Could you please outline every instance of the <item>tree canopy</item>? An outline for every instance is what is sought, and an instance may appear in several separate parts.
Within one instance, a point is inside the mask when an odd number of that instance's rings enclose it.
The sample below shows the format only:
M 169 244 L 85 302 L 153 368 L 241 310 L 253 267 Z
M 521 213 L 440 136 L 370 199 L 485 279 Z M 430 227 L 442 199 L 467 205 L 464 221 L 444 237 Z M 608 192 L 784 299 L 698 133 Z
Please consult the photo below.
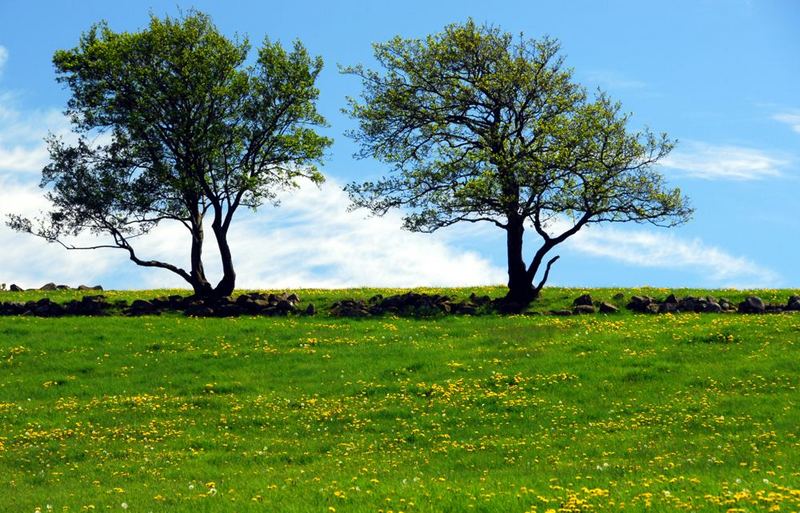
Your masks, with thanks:
M 135 264 L 169 270 L 184 278 L 199 296 L 230 295 L 235 285 L 235 272 L 227 234 L 239 207 L 256 208 L 275 199 L 277 191 L 295 186 L 297 178 L 306 177 L 318 183 L 324 180 L 317 167 L 331 141 L 316 131 L 326 123 L 315 107 L 319 92 L 314 83 L 323 65 L 321 58 L 311 56 L 299 41 L 287 50 L 280 43 L 264 39 L 252 63 L 247 62 L 251 47 L 247 39 L 230 39 L 219 32 L 207 15 L 192 10 L 180 18 L 151 18 L 148 28 L 136 33 L 114 32 L 104 23 L 97 24 L 81 36 L 77 48 L 57 51 L 53 59 L 58 79 L 72 93 L 66 108 L 78 141 L 74 143 L 52 136 L 48 140 L 51 161 L 43 171 L 42 183 L 54 208 L 37 222 L 13 215 L 8 223 L 14 228 L 38 235 L 72 249 L 117 248 L 124 250 Z M 191 236 L 191 268 L 141 257 L 135 248 L 136 239 L 168 220 L 184 226 Z M 221 257 L 223 277 L 215 287 L 207 279 L 203 264 L 204 221 L 208 218 Z M 93 246 L 75 246 L 69 238 L 87 231 L 104 238 Z
M 359 65 L 341 69 L 360 78 L 364 89 L 359 99 L 350 99 L 347 112 L 360 123 L 350 135 L 360 144 L 359 157 L 372 157 L 391 165 L 391 172 L 379 180 L 347 185 L 354 207 L 364 207 L 381 216 L 395 206 L 405 208 L 404 227 L 412 231 L 431 232 L 458 222 L 489 222 L 507 232 L 509 301 L 525 306 L 538 295 L 557 256 L 549 260 L 539 283 L 533 285 L 548 252 L 587 225 L 604 222 L 646 222 L 670 227 L 688 220 L 692 211 L 678 189 L 668 188 L 655 166 L 675 145 L 666 135 L 629 129 L 629 116 L 602 91 L 591 97 L 564 65 L 557 41 L 547 38 L 540 40 L 515 37 L 493 26 L 479 25 L 470 20 L 423 39 L 396 38 L 373 46 L 379 71 Z M 540 243 L 530 260 L 524 259 L 523 242 L 525 229 L 533 229 Z

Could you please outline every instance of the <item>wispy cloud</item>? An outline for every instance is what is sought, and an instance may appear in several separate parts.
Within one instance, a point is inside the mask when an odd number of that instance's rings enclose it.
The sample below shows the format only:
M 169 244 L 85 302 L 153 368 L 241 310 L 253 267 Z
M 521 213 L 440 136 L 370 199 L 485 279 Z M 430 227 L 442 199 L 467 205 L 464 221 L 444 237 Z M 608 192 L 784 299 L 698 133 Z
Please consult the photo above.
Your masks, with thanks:
M 94 283 L 107 273 L 115 262 L 111 255 L 98 252 L 69 252 L 54 244 L 48 244 L 42 240 L 29 235 L 15 233 L 4 226 L 8 213 L 23 214 L 32 216 L 47 208 L 48 204 L 41 192 L 29 176 L 23 176 L 27 181 L 20 181 L 4 172 L 0 177 L 0 282 L 20 284 L 25 287 L 37 287 L 47 282 L 56 282 L 73 285 Z
M 623 75 L 618 72 L 607 70 L 595 70 L 587 73 L 586 75 L 589 81 L 593 82 L 610 89 L 642 89 L 646 87 L 647 83 L 643 81 L 630 78 Z
M 363 212 L 347 212 L 348 199 L 334 179 L 320 188 L 308 184 L 282 197 L 279 209 L 265 208 L 255 215 L 244 212 L 232 228 L 231 239 L 240 287 L 268 288 L 383 286 L 407 287 L 428 285 L 465 286 L 505 282 L 506 272 L 503 265 L 464 247 L 478 239 L 486 249 L 499 241 L 500 232 L 490 226 L 470 225 L 452 228 L 433 235 L 411 233 L 400 230 L 401 214 L 393 211 L 383 218 L 370 218 Z M 775 272 L 697 240 L 684 240 L 666 233 L 594 227 L 571 238 L 568 245 L 578 252 L 644 267 L 685 270 L 721 286 L 768 286 L 779 280 Z M 100 282 L 119 288 L 186 287 L 180 279 L 164 271 L 136 268 L 121 250 L 71 252 L 28 235 L 13 233 L 3 227 L 0 232 L 0 281 L 15 281 L 29 287 L 52 281 L 71 284 Z M 36 183 L 48 156 L 42 139 L 49 132 L 69 134 L 67 119 L 56 109 L 21 112 L 13 95 L 0 93 L 0 223 L 9 212 L 34 215 L 48 207 Z M 786 161 L 761 151 L 742 147 L 689 143 L 667 160 L 664 165 L 701 178 L 748 180 L 778 176 Z M 185 266 L 188 262 L 188 240 L 183 227 L 164 225 L 143 239 L 139 251 L 144 258 L 162 258 Z M 220 273 L 211 236 L 206 247 L 209 275 Z
M 45 146 L 44 139 L 49 132 L 64 135 L 69 135 L 69 123 L 67 118 L 59 111 L 55 109 L 21 111 L 17 106 L 17 98 L 13 93 L 3 92 L 0 95 L 0 171 L 27 172 L 39 172 L 47 162 L 48 154 Z
M 320 188 L 308 183 L 290 194 L 284 194 L 280 208 L 266 208 L 257 215 L 242 214 L 230 235 L 240 286 L 250 288 L 353 287 L 366 285 L 397 287 L 430 286 L 462 286 L 502 283 L 505 279 L 505 271 L 476 253 L 462 250 L 459 244 L 463 235 L 458 229 L 435 235 L 409 233 L 400 229 L 400 213 L 391 213 L 382 218 L 364 218 L 364 212 L 347 212 L 347 197 L 337 182 L 331 181 Z M 156 270 L 135 268 L 122 251 L 106 250 L 70 252 L 30 236 L 0 230 L 0 246 L 14 250 L 0 252 L 1 281 L 22 281 L 27 287 L 53 281 L 70 283 L 103 281 L 116 287 L 143 288 L 172 286 L 185 287 L 185 283 L 168 273 Z M 184 227 L 165 225 L 143 239 L 137 249 L 146 258 L 161 258 L 184 265 L 188 259 L 189 241 Z M 47 206 L 35 185 L 0 180 L 0 216 L 12 212 L 34 214 Z M 213 238 L 207 237 L 207 258 L 209 275 L 219 274 L 218 258 L 213 246 Z M 119 282 L 121 274 L 126 282 Z
M 277 209 L 264 208 L 255 216 L 244 211 L 230 234 L 238 269 L 239 283 L 247 287 L 310 287 L 460 285 L 490 284 L 504 281 L 505 271 L 475 253 L 459 250 L 459 236 L 470 232 L 469 228 L 451 230 L 433 236 L 402 231 L 400 213 L 394 212 L 382 218 L 366 218 L 365 212 L 347 212 L 348 199 L 338 183 L 332 180 L 320 189 L 310 184 L 281 197 L 282 206 Z M 16 234 L 0 228 L 0 247 L 7 248 L 0 252 L 1 280 L 17 280 L 35 284 L 50 281 L 70 282 L 109 280 L 122 287 L 186 286 L 181 280 L 165 272 L 136 269 L 123 252 L 111 250 L 103 251 L 71 252 L 28 235 Z M 5 172 L 0 178 L 0 222 L 10 213 L 36 214 L 47 207 L 36 184 L 48 156 L 43 140 L 47 132 L 69 135 L 68 120 L 57 110 L 20 111 L 13 95 L 0 93 L 0 171 Z M 186 265 L 189 246 L 183 227 L 164 225 L 143 239 L 138 249 L 143 256 L 162 259 Z M 219 272 L 213 240 L 208 237 L 208 271 Z M 116 268 L 125 269 L 126 283 L 120 283 Z
M 335 180 L 319 188 L 307 183 L 293 193 L 283 195 L 280 207 L 264 209 L 256 215 L 242 213 L 230 235 L 240 288 L 354 287 L 363 286 L 412 287 L 417 286 L 463 286 L 504 283 L 506 275 L 503 266 L 463 247 L 466 242 L 478 239 L 489 245 L 501 234 L 491 226 L 454 227 L 434 235 L 410 233 L 400 230 L 400 213 L 392 212 L 383 218 L 365 217 L 361 212 L 347 212 L 347 198 Z M 690 281 L 706 286 L 741 287 L 769 287 L 779 284 L 780 275 L 746 258 L 734 255 L 699 239 L 684 239 L 668 232 L 600 226 L 593 226 L 579 232 L 565 244 L 566 248 L 595 258 L 608 259 L 637 267 L 683 271 Z M 186 287 L 184 282 L 170 273 L 135 267 L 123 252 L 111 250 L 71 252 L 29 236 L 0 229 L 0 281 L 16 281 L 26 286 L 37 286 L 50 281 L 72 284 L 101 282 L 105 285 L 121 288 Z M 165 259 L 184 266 L 188 263 L 188 239 L 184 227 L 164 225 L 139 242 L 138 250 L 143 257 Z M 12 212 L 34 214 L 48 206 L 34 184 L 14 181 L 0 177 L 0 216 Z M 206 251 L 207 270 L 211 278 L 220 274 L 213 238 L 208 237 Z M 551 226 L 555 232 L 564 226 Z
M 743 257 L 732 255 L 721 249 L 697 239 L 686 240 L 669 233 L 635 229 L 630 230 L 604 226 L 595 226 L 583 230 L 570 239 L 569 246 L 576 251 L 594 256 L 607 258 L 639 267 L 684 270 L 696 283 L 698 279 L 711 286 L 746 288 L 775 286 L 781 277 L 773 271 Z
M 771 117 L 775 120 L 785 124 L 789 125 L 792 130 L 800 134 L 800 110 L 793 110 L 785 112 L 776 114 Z
M 681 145 L 660 163 L 667 168 L 674 169 L 687 176 L 710 180 L 736 180 L 740 181 L 755 180 L 781 176 L 781 171 L 789 162 L 785 159 L 758 149 L 731 145 L 714 145 L 698 142 L 689 142 Z
M 4 67 L 8 59 L 8 51 L 4 46 L 0 45 L 0 76 L 2 76 L 3 70 Z

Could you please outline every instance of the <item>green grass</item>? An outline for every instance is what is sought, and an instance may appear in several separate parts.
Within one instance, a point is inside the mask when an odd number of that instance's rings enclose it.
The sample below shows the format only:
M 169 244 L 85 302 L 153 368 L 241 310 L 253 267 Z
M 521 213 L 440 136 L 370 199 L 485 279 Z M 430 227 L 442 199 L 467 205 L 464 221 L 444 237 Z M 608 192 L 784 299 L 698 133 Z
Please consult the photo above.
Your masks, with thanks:
M 176 315 L 135 318 L 0 318 L 0 512 L 114 511 L 143 512 L 331 512 L 498 512 L 619 510 L 638 511 L 770 511 L 798 511 L 800 501 L 800 315 L 679 315 L 649 316 L 623 313 L 611 316 L 553 317 L 547 316 L 337 319 L 326 316 L 279 318 L 191 319 Z M 339 297 L 368 297 L 376 290 L 306 291 L 300 297 L 324 308 Z M 583 289 L 550 289 L 534 310 L 566 307 Z M 716 295 L 739 301 L 742 291 L 676 291 L 676 295 Z M 109 298 L 155 297 L 172 291 L 106 292 Z M 766 301 L 784 303 L 792 291 L 756 291 Z M 0 301 L 40 298 L 44 293 L 0 294 Z M 619 289 L 588 290 L 598 299 L 610 299 Z M 83 294 L 60 292 L 46 295 L 64 301 Z M 670 290 L 623 290 L 665 297 Z M 449 290 L 450 294 L 466 298 L 470 290 Z M 501 288 L 482 290 L 499 296 Z

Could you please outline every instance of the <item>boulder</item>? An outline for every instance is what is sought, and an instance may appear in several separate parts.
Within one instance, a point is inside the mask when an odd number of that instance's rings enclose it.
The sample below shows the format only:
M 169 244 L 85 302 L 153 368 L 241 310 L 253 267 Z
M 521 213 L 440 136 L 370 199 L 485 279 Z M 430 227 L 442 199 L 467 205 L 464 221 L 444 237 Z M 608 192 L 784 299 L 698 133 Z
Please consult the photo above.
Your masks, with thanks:
M 188 306 L 184 311 L 184 315 L 190 317 L 209 317 L 214 316 L 215 312 L 213 308 L 201 303 Z
M 315 304 L 309 303 L 306 308 L 305 310 L 305 314 L 311 316 L 312 316 L 316 314 L 316 309 L 314 305 Z
M 554 316 L 569 316 L 573 315 L 573 312 L 569 310 L 551 310 L 549 313 Z
M 130 316 L 152 315 L 156 315 L 160 314 L 158 307 L 149 301 L 138 299 L 132 302 L 129 308 L 125 309 L 123 313 Z
M 223 302 L 214 305 L 211 309 L 212 310 L 211 315 L 215 317 L 226 318 L 233 317 L 237 317 L 244 313 L 242 309 L 234 303 L 230 302 Z
M 719 302 L 718 302 L 723 312 L 735 312 L 737 308 L 729 299 L 725 298 L 720 298 Z
M 677 305 L 679 302 L 675 295 L 674 294 L 670 294 L 662 303 L 675 304 Z
M 6 302 L 1 304 L 0 305 L 0 315 L 6 316 L 13 315 L 22 315 L 27 309 L 25 303 L 13 302 Z
M 763 301 L 758 297 L 754 296 L 750 296 L 740 303 L 738 309 L 739 313 L 752 314 L 760 314 L 765 312 L 766 307 Z
M 24 289 L 15 284 L 11 284 L 9 288 L 10 291 L 17 292 L 22 292 Z
M 149 301 L 145 300 L 137 299 L 131 304 L 131 308 L 135 309 L 144 310 L 152 310 L 155 308 L 153 303 Z
M 723 311 L 722 307 L 719 303 L 712 301 L 708 301 L 705 305 L 703 311 L 705 313 L 720 313 Z
M 53 302 L 49 298 L 45 298 L 35 302 L 30 309 L 33 315 L 41 317 L 57 317 L 63 315 L 65 312 L 64 307 L 58 304 Z
M 687 296 L 678 302 L 678 310 L 682 312 L 701 312 L 705 309 L 706 300 L 691 296 Z
M 591 294 L 583 294 L 575 299 L 573 302 L 573 306 L 593 306 L 593 300 Z
M 794 295 L 789 298 L 786 308 L 787 311 L 800 311 L 800 296 Z
M 489 295 L 478 296 L 473 292 L 470 296 L 469 300 L 471 304 L 477 307 L 483 306 L 491 303 L 491 299 Z
M 614 313 L 618 313 L 619 309 L 614 305 L 607 302 L 601 302 L 599 306 L 599 312 L 602 313 L 609 314 Z
M 765 307 L 765 313 L 780 313 L 784 312 L 785 308 L 784 305 L 776 304 L 766 304 Z
M 624 300 L 625 296 L 624 293 L 620 292 L 619 292 L 613 295 L 612 298 L 612 299 L 616 301 L 620 301 Z
M 462 302 L 458 303 L 453 303 L 451 306 L 451 313 L 457 314 L 470 315 L 475 315 L 477 312 L 477 305 L 471 302 Z
M 57 285 L 54 283 L 50 282 L 42 286 L 39 290 L 44 291 L 53 291 L 57 290 Z
M 585 314 L 593 314 L 597 312 L 594 306 L 590 304 L 589 305 L 583 304 L 579 304 L 573 308 L 573 312 L 578 315 Z
M 338 301 L 333 304 L 330 310 L 331 315 L 339 317 L 364 317 L 370 315 L 370 310 L 364 301 L 349 299 Z
M 275 305 L 277 310 L 285 314 L 287 314 L 296 310 L 294 303 L 286 299 L 281 300 Z
M 80 301 L 74 300 L 68 302 L 65 306 L 66 313 L 69 315 L 96 316 L 106 315 L 106 310 L 112 307 L 112 305 L 106 301 L 105 297 L 101 295 L 96 295 L 92 296 L 84 296 Z
M 636 312 L 643 313 L 649 312 L 648 306 L 653 304 L 653 298 L 646 296 L 632 296 L 626 307 L 628 309 Z
M 658 313 L 664 314 L 665 313 L 676 313 L 678 310 L 678 304 L 677 300 L 673 301 L 666 301 L 658 305 Z

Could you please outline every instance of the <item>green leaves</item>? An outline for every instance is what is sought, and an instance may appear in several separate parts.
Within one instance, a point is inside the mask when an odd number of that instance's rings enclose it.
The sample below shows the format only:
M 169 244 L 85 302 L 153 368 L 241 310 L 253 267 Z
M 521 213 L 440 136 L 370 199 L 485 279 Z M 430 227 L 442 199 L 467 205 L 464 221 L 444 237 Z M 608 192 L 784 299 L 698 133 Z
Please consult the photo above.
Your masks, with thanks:
M 342 72 L 362 78 L 363 92 L 360 100 L 351 100 L 347 111 L 360 125 L 351 135 L 361 144 L 360 157 L 373 157 L 392 165 L 399 176 L 364 187 L 350 186 L 356 204 L 382 211 L 386 204 L 403 205 L 428 213 L 414 213 L 413 229 L 430 231 L 457 221 L 491 220 L 502 225 L 512 218 L 535 220 L 568 212 L 587 214 L 587 222 L 630 220 L 673 223 L 685 221 L 690 212 L 677 191 L 666 189 L 652 166 L 670 151 L 674 142 L 647 132 L 631 133 L 627 128 L 628 116 L 602 92 L 590 100 L 583 87 L 572 81 L 572 71 L 564 68 L 557 41 L 552 39 L 534 40 L 510 35 L 493 26 L 478 25 L 470 19 L 421 40 L 399 38 L 374 45 L 381 72 L 357 66 L 343 68 Z
M 126 237 L 141 235 L 163 220 L 179 221 L 191 231 L 193 275 L 202 273 L 201 253 L 203 219 L 210 211 L 221 255 L 229 252 L 225 238 L 236 210 L 241 206 L 255 208 L 274 198 L 277 190 L 295 186 L 295 180 L 303 175 L 318 183 L 324 179 L 316 168 L 331 140 L 316 132 L 326 123 L 315 107 L 319 92 L 315 85 L 323 60 L 311 56 L 298 40 L 288 51 L 279 43 L 265 39 L 252 66 L 245 65 L 251 47 L 247 39 L 230 39 L 219 32 L 207 15 L 194 10 L 179 18 L 151 18 L 148 28 L 134 33 L 114 33 L 104 22 L 95 25 L 82 35 L 76 48 L 56 51 L 53 58 L 58 80 L 69 88 L 71 95 L 67 109 L 80 140 L 73 147 L 57 139 L 50 140 L 51 164 L 43 171 L 43 181 L 56 208 L 37 232 L 50 240 L 87 230 L 112 236 L 116 245 L 131 252 L 132 260 L 137 261 Z M 222 266 L 233 274 L 229 258 Z
M 564 67 L 558 42 L 552 39 L 533 40 L 504 33 L 499 28 L 468 21 L 462 24 L 453 24 L 423 40 L 399 38 L 374 45 L 376 59 L 382 69 L 378 72 L 361 66 L 343 67 L 341 71 L 361 78 L 363 90 L 360 100 L 350 99 L 346 112 L 360 123 L 350 135 L 360 144 L 359 157 L 372 157 L 391 165 L 395 174 L 374 182 L 348 185 L 347 189 L 355 207 L 365 207 L 380 215 L 395 207 L 406 207 L 404 228 L 427 233 L 458 222 L 491 222 L 508 231 L 510 289 L 513 297 L 524 302 L 538 293 L 547 277 L 530 293 L 532 281 L 547 252 L 589 223 L 635 221 L 670 226 L 687 221 L 692 211 L 678 189 L 669 189 L 654 167 L 675 145 L 666 135 L 658 137 L 648 131 L 632 132 L 627 128 L 628 116 L 601 91 L 591 100 L 583 87 L 573 81 L 572 71 Z M 533 227 L 543 242 L 526 271 L 522 256 L 522 240 L 525 227 Z M 548 223 L 557 219 L 572 220 L 561 233 L 548 233 Z

